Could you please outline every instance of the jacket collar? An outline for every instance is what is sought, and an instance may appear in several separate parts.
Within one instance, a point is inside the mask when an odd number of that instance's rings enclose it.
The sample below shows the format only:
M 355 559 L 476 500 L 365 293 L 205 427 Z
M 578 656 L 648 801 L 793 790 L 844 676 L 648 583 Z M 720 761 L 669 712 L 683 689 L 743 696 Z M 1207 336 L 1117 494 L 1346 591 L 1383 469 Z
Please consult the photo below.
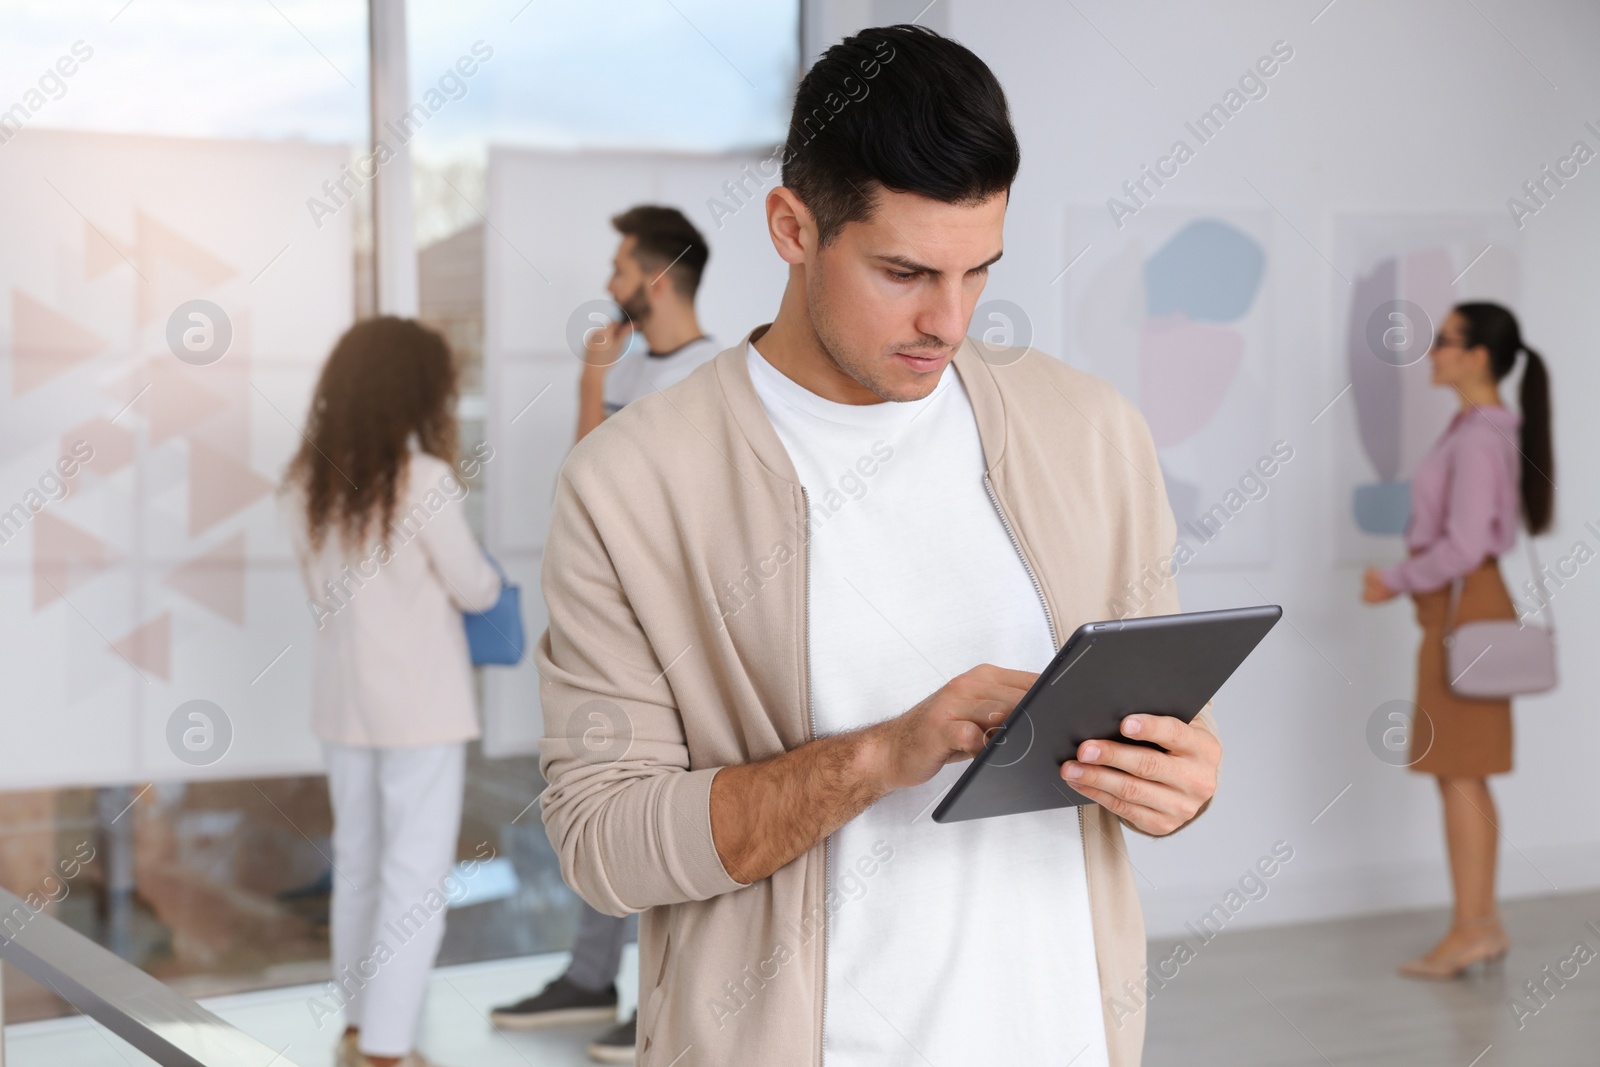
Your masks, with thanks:
M 798 487 L 798 477 L 788 453 L 767 416 L 749 374 L 747 348 L 752 338 L 768 329 L 770 323 L 754 328 L 735 345 L 718 353 L 713 362 L 729 411 L 760 463 L 773 475 Z M 969 337 L 958 347 L 952 363 L 968 393 L 974 412 L 987 471 L 992 474 L 1003 457 L 1006 429 L 1004 404 L 993 368 L 976 349 Z

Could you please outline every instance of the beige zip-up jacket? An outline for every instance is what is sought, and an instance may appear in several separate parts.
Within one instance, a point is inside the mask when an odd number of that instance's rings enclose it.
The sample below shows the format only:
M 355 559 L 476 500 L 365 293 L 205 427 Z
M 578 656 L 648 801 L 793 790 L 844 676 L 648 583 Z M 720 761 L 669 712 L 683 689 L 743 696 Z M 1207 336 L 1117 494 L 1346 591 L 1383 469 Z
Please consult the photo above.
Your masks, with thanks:
M 810 741 L 807 627 L 807 500 L 747 373 L 746 337 L 676 385 L 630 404 L 575 446 L 562 468 L 541 575 L 550 623 L 536 650 L 545 723 L 541 750 L 543 819 L 568 883 L 595 908 L 613 915 L 641 912 L 638 1063 L 655 1067 L 815 1067 L 822 1062 L 826 912 L 840 900 L 827 886 L 824 842 L 758 883 L 741 884 L 728 875 L 711 840 L 710 785 L 719 768 L 766 759 Z M 1148 580 L 1174 548 L 1175 530 L 1150 434 L 1139 412 L 1105 382 L 1035 351 L 984 355 L 969 340 L 952 364 L 971 397 L 994 499 L 1039 587 L 1058 645 L 1083 622 L 1111 617 L 1129 582 L 1142 583 L 1148 615 L 1177 611 L 1175 583 Z M 1109 1010 L 1143 985 L 1146 947 L 1139 901 L 1117 816 L 1092 804 L 1083 808 L 1085 864 L 1111 1065 L 1132 1067 L 1140 1062 L 1144 1015 Z M 973 935 L 993 925 L 974 916 Z

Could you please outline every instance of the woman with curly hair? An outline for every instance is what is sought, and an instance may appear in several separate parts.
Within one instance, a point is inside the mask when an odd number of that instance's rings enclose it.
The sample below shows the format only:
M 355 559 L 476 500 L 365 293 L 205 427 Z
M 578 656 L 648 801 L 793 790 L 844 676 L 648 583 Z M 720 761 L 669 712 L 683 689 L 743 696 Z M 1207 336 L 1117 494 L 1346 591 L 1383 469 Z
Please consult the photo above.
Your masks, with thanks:
M 341 1067 L 427 1064 L 411 1046 L 442 932 L 461 816 L 466 742 L 479 735 L 462 613 L 488 610 L 500 595 L 501 577 L 473 540 L 461 504 L 468 490 L 453 467 L 457 445 L 455 365 L 442 337 L 412 320 L 384 316 L 355 324 L 341 337 L 320 374 L 300 449 L 289 467 L 284 487 L 293 538 L 315 625 L 312 728 L 324 745 L 333 815 L 332 999 L 342 1006 L 347 1025 L 337 1055 Z

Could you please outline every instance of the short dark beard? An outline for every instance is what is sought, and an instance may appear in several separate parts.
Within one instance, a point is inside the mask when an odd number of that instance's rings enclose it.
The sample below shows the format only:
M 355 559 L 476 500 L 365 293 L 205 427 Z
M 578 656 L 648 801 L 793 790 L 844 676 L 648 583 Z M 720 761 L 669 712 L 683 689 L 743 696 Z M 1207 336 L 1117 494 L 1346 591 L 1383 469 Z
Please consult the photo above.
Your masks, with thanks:
M 636 326 L 643 326 L 648 320 L 651 313 L 651 305 L 646 284 L 641 282 L 633 294 L 619 302 L 619 306 L 631 322 Z

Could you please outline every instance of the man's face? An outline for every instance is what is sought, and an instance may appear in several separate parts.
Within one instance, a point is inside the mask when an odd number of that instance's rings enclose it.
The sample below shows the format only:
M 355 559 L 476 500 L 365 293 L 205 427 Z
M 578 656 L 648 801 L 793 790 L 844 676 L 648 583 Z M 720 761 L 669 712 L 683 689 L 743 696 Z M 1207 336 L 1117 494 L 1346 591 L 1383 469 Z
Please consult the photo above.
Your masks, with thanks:
M 806 298 L 814 332 L 837 366 L 862 388 L 853 403 L 922 399 L 933 390 L 964 337 L 987 278 L 987 267 L 1001 256 L 1006 193 L 975 204 L 951 205 L 914 194 L 879 190 L 875 214 L 866 221 L 848 223 L 806 263 Z
M 621 241 L 613 259 L 613 272 L 607 286 L 608 292 L 636 326 L 642 326 L 649 318 L 651 306 L 648 284 L 649 279 L 635 255 L 638 238 L 628 234 Z

